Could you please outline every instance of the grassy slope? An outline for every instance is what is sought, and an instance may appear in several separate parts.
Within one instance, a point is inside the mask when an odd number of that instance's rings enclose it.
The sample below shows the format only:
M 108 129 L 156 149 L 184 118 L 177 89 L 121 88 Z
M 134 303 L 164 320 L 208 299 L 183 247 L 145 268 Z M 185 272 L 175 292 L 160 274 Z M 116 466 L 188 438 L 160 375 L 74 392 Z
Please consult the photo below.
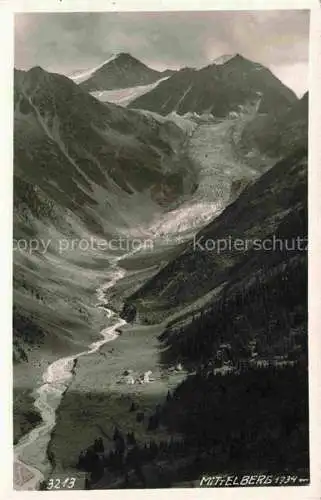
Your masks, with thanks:
M 125 328 L 122 335 L 117 339 L 103 347 L 99 356 L 88 356 L 79 360 L 76 377 L 65 396 L 59 408 L 57 424 L 52 437 L 50 448 L 54 455 L 58 470 L 65 469 L 69 470 L 74 467 L 81 450 L 90 446 L 96 437 L 112 436 L 115 425 L 125 432 L 133 430 L 139 442 L 147 441 L 152 438 L 158 440 L 168 436 L 166 429 L 161 428 L 156 431 L 151 432 L 147 430 L 147 424 L 148 416 L 154 412 L 157 404 L 164 402 L 168 389 L 173 388 L 184 378 L 184 372 L 162 372 L 159 362 L 158 347 L 158 336 L 162 329 L 162 326 L 148 327 L 137 326 L 132 328 Z M 153 381 L 148 384 L 139 384 L 129 385 L 125 383 L 117 384 L 125 370 L 132 370 L 135 376 L 151 369 Z M 137 403 L 139 411 L 144 411 L 145 417 L 144 423 L 136 423 L 136 412 L 128 412 L 132 401 Z
M 13 394 L 13 427 L 14 433 L 13 440 L 15 445 L 22 436 L 30 431 L 35 426 L 41 422 L 41 418 L 39 414 L 35 409 L 33 405 L 34 400 L 29 390 L 18 389 L 14 389 Z

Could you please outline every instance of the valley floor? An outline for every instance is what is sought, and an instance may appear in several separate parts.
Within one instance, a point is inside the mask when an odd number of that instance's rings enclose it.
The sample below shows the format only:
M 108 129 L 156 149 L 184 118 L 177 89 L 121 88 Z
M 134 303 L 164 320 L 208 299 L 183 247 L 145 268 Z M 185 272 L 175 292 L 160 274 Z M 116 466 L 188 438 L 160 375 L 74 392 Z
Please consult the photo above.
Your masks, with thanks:
M 74 469 L 77 463 L 80 452 L 91 446 L 97 437 L 107 438 L 111 448 L 113 431 L 116 426 L 125 434 L 133 431 L 138 442 L 145 442 L 151 439 L 162 440 L 168 437 L 166 430 L 161 428 L 156 431 L 148 431 L 147 426 L 148 419 L 155 411 L 156 406 L 165 401 L 168 390 L 172 389 L 183 380 L 185 373 L 178 371 L 163 371 L 159 364 L 157 335 L 161 332 L 161 327 L 138 327 L 126 328 L 119 338 L 108 346 L 104 346 L 99 355 L 94 358 L 89 356 L 81 360 L 77 369 L 77 374 L 64 397 L 59 409 L 56 426 L 51 439 L 50 450 L 55 458 L 56 470 L 62 472 Z M 150 383 L 141 383 L 137 381 L 138 377 L 149 371 L 150 371 Z M 136 422 L 137 412 L 143 412 L 144 416 L 143 422 Z M 129 412 L 133 402 L 136 408 L 135 412 Z M 128 377 L 124 376 L 125 372 L 131 373 Z M 135 381 L 132 385 L 131 376 Z

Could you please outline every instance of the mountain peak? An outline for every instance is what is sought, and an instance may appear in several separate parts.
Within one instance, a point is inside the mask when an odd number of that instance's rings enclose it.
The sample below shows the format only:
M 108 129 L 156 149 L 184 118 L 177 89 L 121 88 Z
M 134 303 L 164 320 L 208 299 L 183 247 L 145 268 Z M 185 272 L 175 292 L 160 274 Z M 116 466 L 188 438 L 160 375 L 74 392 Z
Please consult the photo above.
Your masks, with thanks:
M 15 68 L 14 75 L 16 81 L 25 86 L 35 86 L 41 84 L 45 81 L 49 81 L 48 80 L 51 73 L 49 73 L 40 66 L 35 66 L 27 70 L 21 70 Z
M 226 64 L 226 66 L 230 66 L 236 65 L 234 66 L 239 67 L 240 64 L 243 67 L 251 68 L 260 69 L 264 68 L 267 69 L 266 67 L 259 63 L 255 61 L 249 59 L 238 53 L 237 53 L 226 61 L 224 64 Z
M 218 117 L 226 117 L 231 112 L 239 113 L 243 109 L 260 101 L 260 112 L 264 113 L 269 109 L 274 108 L 287 107 L 296 100 L 294 93 L 289 89 L 267 68 L 256 62 L 249 60 L 238 53 L 234 55 L 224 55 L 213 63 L 198 70 L 185 68 L 180 70 L 173 76 L 158 85 L 148 93 L 141 96 L 131 102 L 131 107 L 141 108 L 164 114 L 171 113 L 174 109 L 179 114 L 184 114 L 188 112 L 206 113 L 210 112 Z
M 117 54 L 113 61 L 111 61 L 118 64 L 135 65 L 143 67 L 147 67 L 144 63 L 129 53 L 125 52 L 120 52 L 122 53 Z
M 127 52 L 121 52 L 116 55 L 115 59 L 122 59 L 137 60 L 136 58 L 129 53 Z
M 221 65 L 224 64 L 230 60 L 236 57 L 239 54 L 225 54 L 227 55 L 222 55 L 217 58 L 213 61 L 213 64 L 217 65 Z
M 101 65 L 90 72 L 87 72 L 86 77 L 88 77 L 81 82 L 78 80 L 84 90 L 88 91 L 111 90 L 131 87 L 139 85 L 146 85 L 157 81 L 164 77 L 164 74 L 149 67 L 138 59 L 126 52 L 121 52 L 113 56 L 102 65 Z
M 43 75 L 47 73 L 41 66 L 34 66 L 28 70 L 28 73 L 32 75 Z

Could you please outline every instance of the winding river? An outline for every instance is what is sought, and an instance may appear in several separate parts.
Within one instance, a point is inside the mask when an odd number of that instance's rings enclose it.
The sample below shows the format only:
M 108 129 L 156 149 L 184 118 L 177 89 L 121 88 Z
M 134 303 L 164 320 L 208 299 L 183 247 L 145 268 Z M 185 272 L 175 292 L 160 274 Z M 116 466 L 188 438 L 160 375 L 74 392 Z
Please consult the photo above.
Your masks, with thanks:
M 107 307 L 106 291 L 115 285 L 125 275 L 125 271 L 116 265 L 121 258 L 115 258 L 111 263 L 109 281 L 97 290 L 97 297 L 100 307 L 104 307 L 108 318 L 113 323 L 101 331 L 101 339 L 89 345 L 87 350 L 71 356 L 61 358 L 49 365 L 43 376 L 43 384 L 36 391 L 34 406 L 39 410 L 42 420 L 40 424 L 22 438 L 14 448 L 14 462 L 13 481 L 15 490 L 37 490 L 40 484 L 50 471 L 50 465 L 47 455 L 47 448 L 50 440 L 51 434 L 56 422 L 56 411 L 64 394 L 73 378 L 73 370 L 75 363 L 78 358 L 98 351 L 102 345 L 113 340 L 118 336 L 117 329 L 127 322 L 119 317 L 116 313 Z

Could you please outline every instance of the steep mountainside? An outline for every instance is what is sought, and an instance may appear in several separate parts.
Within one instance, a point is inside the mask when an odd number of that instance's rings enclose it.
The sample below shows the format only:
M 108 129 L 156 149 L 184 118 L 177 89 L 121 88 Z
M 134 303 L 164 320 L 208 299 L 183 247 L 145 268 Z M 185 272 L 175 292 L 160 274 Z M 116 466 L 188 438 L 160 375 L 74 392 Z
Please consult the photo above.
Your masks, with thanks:
M 265 112 L 272 108 L 287 107 L 297 99 L 294 93 L 272 74 L 270 70 L 257 63 L 252 62 L 237 54 L 222 64 L 213 64 L 199 70 L 191 68 L 184 68 L 173 75 L 165 81 L 160 83 L 155 89 L 133 101 L 130 106 L 134 108 L 141 108 L 157 112 L 163 115 L 173 111 L 183 115 L 188 112 L 211 113 L 217 117 L 225 117 L 231 112 L 239 111 L 240 107 L 252 103 L 257 103 L 261 112 Z
M 143 315 L 144 304 L 148 303 L 148 310 L 168 312 L 168 308 L 178 308 L 193 302 L 212 290 L 233 282 L 243 269 L 246 273 L 253 267 L 248 279 L 263 266 L 272 267 L 286 256 L 287 259 L 294 256 L 296 252 L 285 253 L 276 251 L 268 252 L 253 247 L 256 240 L 261 241 L 279 233 L 290 238 L 293 232 L 293 237 L 299 236 L 306 237 L 306 183 L 307 153 L 305 148 L 296 150 L 288 157 L 277 164 L 254 183 L 246 188 L 237 200 L 232 204 L 216 219 L 197 234 L 178 258 L 171 262 L 167 266 L 132 297 L 139 310 Z
M 309 97 L 307 92 L 300 100 L 293 102 L 289 108 L 285 109 L 272 108 L 268 113 L 263 113 L 259 111 L 255 117 L 243 128 L 240 144 L 245 152 L 254 148 L 259 150 L 261 153 L 270 155 L 276 157 L 281 157 L 291 152 L 294 146 L 302 146 L 307 143 L 308 137 L 308 107 Z
M 167 76 L 171 75 L 174 71 L 168 70 L 161 72 L 154 70 L 150 68 L 140 61 L 127 53 L 120 53 L 98 69 L 87 79 L 80 83 L 81 88 L 89 92 L 117 89 L 150 84 Z
M 281 186 L 269 196 L 266 192 L 272 190 L 267 184 L 260 184 L 261 196 L 266 199 L 260 204 L 258 198 L 240 197 L 241 204 L 226 212 L 226 234 L 222 235 L 218 226 L 209 228 L 204 234 L 205 239 L 228 238 L 231 234 L 235 243 L 239 237 L 239 250 L 226 251 L 220 256 L 211 257 L 206 253 L 201 264 L 198 258 L 198 278 L 202 273 L 204 282 L 211 281 L 211 288 L 217 288 L 217 292 L 210 302 L 203 308 L 200 315 L 196 314 L 192 319 L 190 324 L 173 324 L 163 336 L 169 348 L 165 355 L 165 359 L 177 358 L 205 362 L 214 359 L 221 344 L 230 343 L 230 355 L 234 361 L 251 357 L 251 341 L 255 344 L 256 352 L 260 357 L 269 355 L 292 356 L 301 355 L 306 347 L 307 331 L 307 164 L 304 151 L 299 151 L 282 163 L 269 172 Z M 242 220 L 239 226 L 239 232 L 235 234 L 228 221 L 241 214 Z M 250 220 L 251 227 L 244 226 L 244 221 L 250 217 L 242 202 L 248 202 L 248 209 L 260 214 Z M 198 280 L 194 278 L 196 273 L 192 273 L 190 281 L 195 288 L 199 287 Z M 245 239 L 249 239 L 249 250 L 240 250 Z M 289 177 L 282 175 L 282 168 L 289 169 Z M 272 205 L 275 209 L 274 214 L 267 212 Z M 287 187 L 290 176 L 296 179 Z M 224 261 L 228 264 L 226 270 L 221 267 Z M 204 278 L 210 273 L 210 279 Z
M 184 251 L 132 297 L 130 302 L 132 315 L 136 307 L 137 321 L 154 323 L 169 317 L 166 328 L 159 337 L 161 362 L 164 370 L 178 367 L 190 374 L 168 396 L 157 417 L 170 433 L 183 435 L 186 464 L 171 480 L 178 485 L 187 480 L 195 480 L 196 486 L 204 473 L 219 472 L 227 474 L 248 471 L 255 472 L 284 470 L 309 477 L 308 379 L 307 230 L 307 147 L 299 147 L 250 186 L 214 221 L 207 226 Z M 171 444 L 166 455 L 171 457 Z
M 77 212 L 85 209 L 84 199 L 90 204 L 96 201 L 92 190 L 95 184 L 110 190 L 116 186 L 129 194 L 149 188 L 155 184 L 172 186 L 171 174 L 180 170 L 174 153 L 185 139 L 179 128 L 172 123 L 160 124 L 155 120 L 113 105 L 103 105 L 82 90 L 66 77 L 47 73 L 40 68 L 34 68 L 28 72 L 17 71 L 15 75 L 15 173 L 29 183 L 39 182 L 54 199 L 61 199 L 64 206 Z
M 203 450 L 183 477 L 196 478 L 206 471 L 235 472 L 268 470 L 277 472 L 284 469 L 308 476 L 309 464 L 308 391 L 308 336 L 307 267 L 307 150 L 299 148 L 273 168 L 236 200 L 215 223 L 209 225 L 202 234 L 206 239 L 239 238 L 239 247 L 211 257 L 210 252 L 197 252 L 191 262 L 189 249 L 181 258 L 180 269 L 172 274 L 171 289 L 176 276 L 175 293 L 181 294 L 182 269 L 190 265 L 190 274 L 185 279 L 184 289 L 187 293 L 183 300 L 199 294 L 201 287 L 201 275 L 206 289 L 209 281 L 214 292 L 195 313 L 188 313 L 171 322 L 161 336 L 161 358 L 164 366 L 180 363 L 188 370 L 194 372 L 177 387 L 163 410 L 163 420 L 171 431 L 184 433 L 191 455 L 194 449 Z M 251 240 L 248 251 L 243 246 L 247 238 Z M 168 289 L 163 288 L 167 297 Z

